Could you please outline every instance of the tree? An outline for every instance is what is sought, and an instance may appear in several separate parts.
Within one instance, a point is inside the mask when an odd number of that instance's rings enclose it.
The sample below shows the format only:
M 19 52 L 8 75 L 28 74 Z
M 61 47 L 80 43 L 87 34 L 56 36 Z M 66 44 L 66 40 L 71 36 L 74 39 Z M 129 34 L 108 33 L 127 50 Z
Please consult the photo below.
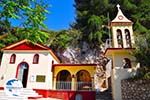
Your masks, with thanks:
M 103 2 L 100 0 L 84 0 L 86 1 L 80 0 L 75 0 L 76 3 L 75 6 L 77 13 L 76 22 L 74 26 L 73 27 L 81 31 L 82 32 L 82 36 L 81 41 L 85 41 L 89 43 L 91 43 L 92 48 L 93 46 L 97 46 L 99 47 L 102 42 L 101 40 L 102 36 L 102 34 L 104 34 L 105 33 L 101 26 L 105 23 L 104 22 L 106 23 L 106 19 L 108 19 L 101 14 L 100 16 L 99 12 L 97 12 L 100 7 L 103 7 L 100 4 Z M 107 6 L 107 3 L 106 1 L 106 5 L 103 6 Z M 102 8 L 101 10 L 103 10 Z M 95 45 L 96 44 L 98 45 Z
M 80 38 L 84 41 L 88 41 L 87 42 L 92 45 L 93 43 L 94 45 L 96 44 L 100 45 L 102 40 L 106 33 L 108 36 L 108 30 L 104 28 L 102 28 L 103 25 L 107 25 L 108 21 L 109 17 L 108 19 L 107 13 L 109 13 L 110 17 L 111 20 L 115 18 L 117 12 L 116 5 L 119 4 L 121 5 L 121 8 L 126 17 L 130 19 L 135 23 L 134 31 L 135 31 L 138 33 L 147 33 L 150 28 L 150 24 L 149 26 L 150 20 L 150 5 L 150 1 L 148 0 L 75 0 L 75 6 L 77 15 L 75 24 L 73 27 L 77 29 L 81 30 L 82 34 L 82 38 Z M 109 37 L 107 36 L 103 39 L 105 40 Z
M 70 29 L 68 30 L 62 30 L 58 32 L 52 32 L 52 34 L 50 34 L 50 36 L 49 41 L 50 39 L 48 46 L 50 46 L 55 50 L 63 50 L 61 49 L 65 50 L 67 47 L 71 46 L 70 47 L 74 46 L 74 47 L 78 45 L 79 43 L 80 35 L 80 31 L 74 29 Z
M 141 66 L 150 67 L 150 60 L 149 62 L 150 54 L 150 34 L 140 34 L 142 35 L 137 35 L 136 38 L 136 42 L 135 46 L 136 48 L 134 52 L 133 53 L 133 54 L 136 58 L 137 62 L 140 62 Z
M 40 30 L 45 28 L 47 28 L 46 27 L 43 22 L 46 18 L 46 14 L 49 12 L 45 9 L 49 6 L 43 2 L 41 1 L 43 0 L 1 0 L 0 3 L 0 28 L 5 30 L 1 31 L 1 33 L 3 33 L 8 34 L 7 38 L 0 40 L 1 42 L 0 46 L 5 46 L 3 45 L 8 44 L 18 40 L 25 39 L 25 38 L 30 40 L 34 42 L 38 42 L 42 43 L 46 42 L 47 37 L 48 39 L 48 34 L 44 34 L 46 33 Z M 12 20 L 18 21 L 21 23 L 20 26 L 19 26 L 15 28 L 12 24 Z

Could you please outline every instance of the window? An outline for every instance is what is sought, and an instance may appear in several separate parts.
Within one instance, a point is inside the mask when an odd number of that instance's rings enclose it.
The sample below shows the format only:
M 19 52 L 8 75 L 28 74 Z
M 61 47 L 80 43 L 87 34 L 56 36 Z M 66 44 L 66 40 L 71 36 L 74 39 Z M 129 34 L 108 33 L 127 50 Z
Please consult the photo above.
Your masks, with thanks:
M 12 54 L 10 58 L 10 64 L 14 64 L 16 59 L 16 55 L 14 54 Z
M 123 68 L 131 68 L 131 62 L 129 58 L 124 58 L 123 61 Z
M 33 64 L 38 64 L 39 60 L 39 55 L 37 54 L 35 54 L 33 58 Z
M 130 33 L 128 29 L 125 29 L 125 36 L 126 40 L 127 48 L 131 48 L 131 40 Z
M 122 37 L 122 33 L 120 29 L 117 29 L 117 38 L 118 46 L 119 48 L 123 48 L 123 42 Z

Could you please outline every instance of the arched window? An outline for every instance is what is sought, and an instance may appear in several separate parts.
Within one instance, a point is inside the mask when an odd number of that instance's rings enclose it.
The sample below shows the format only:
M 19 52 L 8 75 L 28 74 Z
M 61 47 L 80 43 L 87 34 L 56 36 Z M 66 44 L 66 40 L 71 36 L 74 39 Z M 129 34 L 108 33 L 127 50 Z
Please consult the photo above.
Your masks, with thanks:
M 14 64 L 16 59 L 16 55 L 14 54 L 12 54 L 10 58 L 10 64 Z
M 131 62 L 129 58 L 124 58 L 123 61 L 123 68 L 131 68 Z
M 123 42 L 122 37 L 122 33 L 120 29 L 117 29 L 117 38 L 118 46 L 119 48 L 123 48 Z
M 127 47 L 127 48 L 131 48 L 131 40 L 130 33 L 128 29 L 125 29 L 125 36 Z
M 33 58 L 33 64 L 38 64 L 39 60 L 39 54 L 35 54 Z

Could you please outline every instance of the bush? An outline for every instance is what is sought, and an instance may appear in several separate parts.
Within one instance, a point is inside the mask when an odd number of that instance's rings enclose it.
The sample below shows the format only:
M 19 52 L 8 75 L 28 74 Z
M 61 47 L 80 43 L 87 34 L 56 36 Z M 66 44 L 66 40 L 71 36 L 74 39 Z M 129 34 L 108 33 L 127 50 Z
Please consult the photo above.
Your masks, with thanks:
M 148 67 L 141 67 L 143 68 L 139 68 L 137 72 L 137 75 L 131 78 L 134 79 L 150 79 L 150 68 Z

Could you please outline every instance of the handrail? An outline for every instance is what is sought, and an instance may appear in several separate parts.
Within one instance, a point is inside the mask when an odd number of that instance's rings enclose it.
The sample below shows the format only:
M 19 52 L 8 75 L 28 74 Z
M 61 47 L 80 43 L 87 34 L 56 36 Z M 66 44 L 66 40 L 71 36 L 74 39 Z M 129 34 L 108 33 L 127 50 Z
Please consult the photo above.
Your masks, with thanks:
M 81 91 L 85 91 L 83 90 L 89 91 L 93 90 L 93 86 L 92 88 L 93 84 L 92 82 L 73 82 L 75 83 L 64 81 L 57 81 L 56 84 L 56 90 L 71 90 L 72 84 L 74 84 L 74 87 L 77 89 L 75 90 Z

